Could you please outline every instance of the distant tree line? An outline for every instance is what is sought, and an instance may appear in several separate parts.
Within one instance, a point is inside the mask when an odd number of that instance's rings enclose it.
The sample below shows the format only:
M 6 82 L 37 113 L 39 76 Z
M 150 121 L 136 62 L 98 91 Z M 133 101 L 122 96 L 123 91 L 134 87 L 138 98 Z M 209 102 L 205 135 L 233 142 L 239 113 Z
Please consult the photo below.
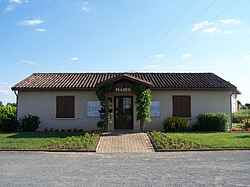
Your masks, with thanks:
M 240 109 L 242 110 L 246 110 L 250 109 L 250 104 L 248 103 L 244 104 L 246 105 L 241 105 Z
M 16 103 L 7 103 L 6 106 L 11 106 L 16 107 Z M 1 102 L 3 101 L 0 101 L 0 107 L 4 106 L 5 105 Z

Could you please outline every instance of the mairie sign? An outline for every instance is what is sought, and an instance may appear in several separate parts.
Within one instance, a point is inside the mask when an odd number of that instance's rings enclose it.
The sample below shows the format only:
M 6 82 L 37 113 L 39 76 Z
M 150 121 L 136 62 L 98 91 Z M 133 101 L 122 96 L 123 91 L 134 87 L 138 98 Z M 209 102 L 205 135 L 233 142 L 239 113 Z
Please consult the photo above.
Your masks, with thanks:
M 131 88 L 116 88 L 115 91 L 118 92 L 131 92 Z

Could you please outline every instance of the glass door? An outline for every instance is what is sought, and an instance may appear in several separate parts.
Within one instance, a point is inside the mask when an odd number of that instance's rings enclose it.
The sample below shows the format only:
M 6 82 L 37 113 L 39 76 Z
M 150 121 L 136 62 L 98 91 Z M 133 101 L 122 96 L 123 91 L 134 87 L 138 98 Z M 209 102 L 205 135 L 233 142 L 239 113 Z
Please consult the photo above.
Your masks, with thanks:
M 114 128 L 117 129 L 133 129 L 133 97 L 129 96 L 118 96 L 116 97 L 115 98 L 115 104 L 114 115 L 115 113 L 114 120 Z

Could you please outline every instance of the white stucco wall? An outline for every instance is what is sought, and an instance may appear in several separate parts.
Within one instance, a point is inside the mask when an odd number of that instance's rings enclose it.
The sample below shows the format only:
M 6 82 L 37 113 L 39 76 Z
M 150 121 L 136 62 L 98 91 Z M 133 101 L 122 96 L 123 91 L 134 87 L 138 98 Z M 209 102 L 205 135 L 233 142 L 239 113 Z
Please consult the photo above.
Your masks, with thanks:
M 47 126 L 48 128 L 63 129 L 74 128 L 86 130 L 92 130 L 96 129 L 96 124 L 100 119 L 97 117 L 87 117 L 87 101 L 98 100 L 95 94 L 95 91 L 19 91 L 18 96 L 18 118 L 28 114 L 35 115 L 39 115 L 41 122 L 40 126 L 38 130 L 44 130 Z M 163 91 L 152 91 L 152 101 L 160 101 L 160 110 L 161 114 L 160 117 L 152 117 L 152 122 L 146 123 L 145 130 L 163 130 L 162 121 L 167 117 L 172 115 L 172 95 L 191 95 L 191 118 L 187 119 L 193 124 L 196 120 L 196 116 L 201 113 L 206 112 L 223 112 L 229 115 L 230 113 L 230 91 L 167 91 L 161 90 Z M 75 96 L 75 119 L 56 119 L 56 96 L 68 96 L 66 95 Z M 134 125 L 134 129 L 139 130 L 139 121 L 136 121 L 136 107 L 134 102 Z M 114 128 L 114 124 L 111 124 L 110 128 L 111 130 Z M 135 103 L 135 98 L 133 100 Z
M 48 128 L 63 129 L 74 128 L 87 130 L 91 130 L 96 129 L 96 124 L 100 119 L 97 117 L 87 117 L 87 101 L 98 100 L 95 94 L 95 91 L 19 91 L 18 96 L 18 118 L 19 118 L 26 114 L 37 115 L 40 117 L 41 124 L 38 130 L 44 130 L 47 126 Z M 56 96 L 75 96 L 75 119 L 56 119 Z
M 153 117 L 151 118 L 151 122 L 146 124 L 146 130 L 163 130 L 163 126 L 162 123 L 165 118 L 172 115 L 173 111 L 172 109 L 173 107 L 172 100 L 172 96 L 175 95 L 190 95 L 191 97 L 191 118 L 187 118 L 185 119 L 189 120 L 191 125 L 193 125 L 197 120 L 197 116 L 202 113 L 207 112 L 221 112 L 226 113 L 229 117 L 230 113 L 230 91 L 207 91 L 209 90 L 202 91 L 198 90 L 190 91 L 186 90 L 186 91 L 179 90 L 173 91 L 167 91 L 163 90 L 161 91 L 152 91 L 152 101 L 160 101 L 161 115 L 160 117 Z

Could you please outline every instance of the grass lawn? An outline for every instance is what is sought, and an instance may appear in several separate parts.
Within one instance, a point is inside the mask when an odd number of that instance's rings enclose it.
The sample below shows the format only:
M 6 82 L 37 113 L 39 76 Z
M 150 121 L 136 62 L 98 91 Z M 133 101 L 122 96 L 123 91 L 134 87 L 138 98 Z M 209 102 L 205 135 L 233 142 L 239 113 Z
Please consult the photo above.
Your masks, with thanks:
M 163 133 L 166 137 L 170 137 L 172 142 L 177 142 L 177 148 L 179 148 L 178 145 L 178 141 L 182 144 L 190 144 L 195 145 L 194 147 L 195 149 L 198 145 L 205 148 L 250 148 L 250 133 L 238 132 L 221 132 L 213 133 L 215 132 L 209 133 L 187 132 L 189 133 Z M 151 134 L 152 138 L 156 137 L 157 141 L 153 140 L 156 144 L 156 146 L 163 149 L 164 148 L 169 148 L 168 144 L 165 140 L 164 136 L 160 136 L 159 134 L 155 136 L 154 133 L 158 133 L 156 132 L 151 132 Z
M 16 133 L 0 133 L 0 149 L 83 149 L 88 150 L 95 149 L 96 146 L 99 140 L 100 135 L 95 133 L 89 133 L 91 134 L 80 132 L 44 132 L 20 132 Z

